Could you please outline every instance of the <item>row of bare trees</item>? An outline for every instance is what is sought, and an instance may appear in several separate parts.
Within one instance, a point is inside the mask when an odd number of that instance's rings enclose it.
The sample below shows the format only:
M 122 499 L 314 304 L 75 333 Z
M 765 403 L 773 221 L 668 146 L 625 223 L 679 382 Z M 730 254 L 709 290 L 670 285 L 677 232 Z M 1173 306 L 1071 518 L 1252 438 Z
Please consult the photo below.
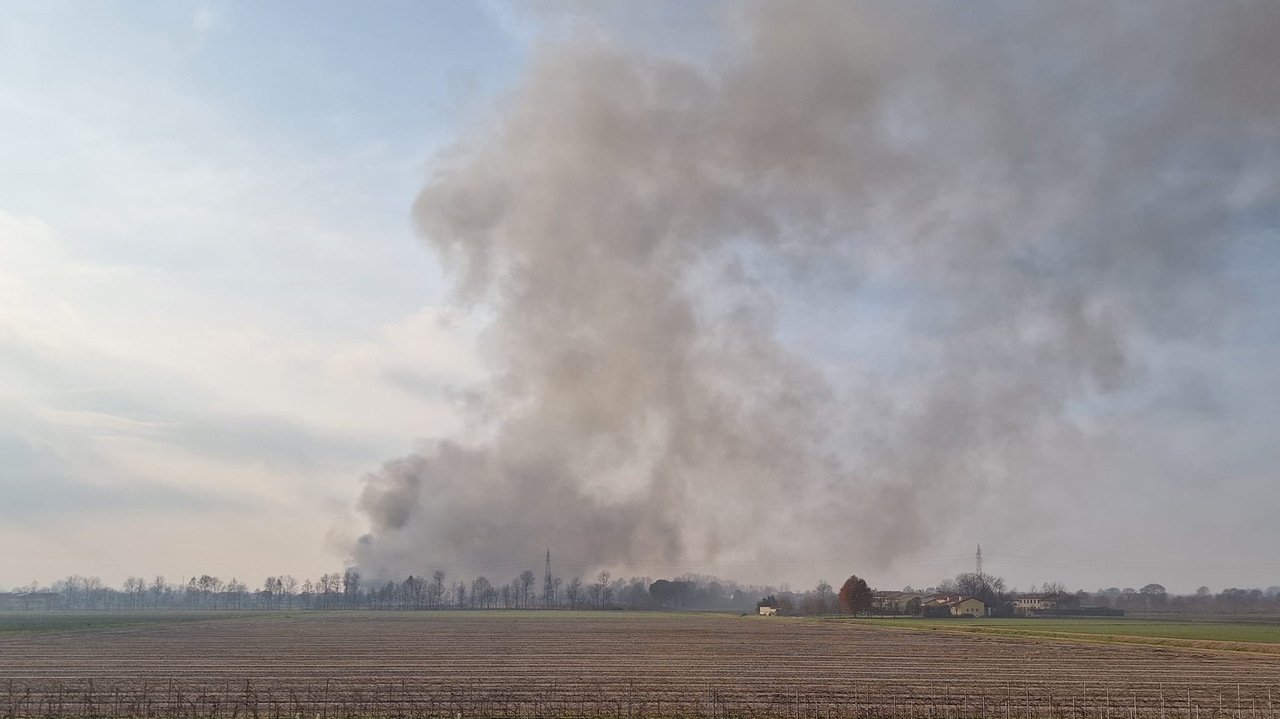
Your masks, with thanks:
M 493 582 L 484 576 L 456 580 L 441 569 L 427 575 L 410 575 L 403 579 L 368 583 L 356 569 L 300 580 L 290 575 L 268 576 L 259 588 L 251 588 L 237 579 L 225 580 L 205 574 L 170 583 L 161 575 L 149 580 L 129 576 L 117 590 L 95 577 L 70 576 L 45 588 L 36 583 L 0 595 L 0 609 L 47 610 L 337 610 L 550 609 L 749 608 L 753 597 L 764 589 L 693 575 L 655 582 L 646 577 L 614 578 L 608 570 L 599 572 L 593 580 L 575 576 L 567 582 L 548 572 L 539 588 L 533 571 L 525 570 L 508 582 Z

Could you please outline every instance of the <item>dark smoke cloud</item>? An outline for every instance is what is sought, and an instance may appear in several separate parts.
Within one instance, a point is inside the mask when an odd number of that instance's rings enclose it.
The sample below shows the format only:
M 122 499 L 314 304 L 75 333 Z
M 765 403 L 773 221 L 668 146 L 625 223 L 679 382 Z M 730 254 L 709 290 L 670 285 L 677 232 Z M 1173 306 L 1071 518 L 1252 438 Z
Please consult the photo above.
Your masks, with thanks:
M 354 562 L 371 573 L 419 572 L 437 567 L 500 568 L 550 546 L 584 566 L 706 566 L 752 561 L 771 566 L 802 556 L 884 563 L 925 548 L 979 500 L 1036 492 L 1055 430 L 1069 425 L 1073 406 L 1142 381 L 1140 347 L 1212 340 L 1214 322 L 1240 300 L 1221 281 L 1244 217 L 1275 197 L 1280 98 L 1280 4 L 1266 0 L 1082 0 L 1078 2 L 839 1 L 736 4 L 713 26 L 708 56 L 674 59 L 585 19 L 539 45 L 526 75 L 486 124 L 442 156 L 413 208 L 424 237 L 457 275 L 459 292 L 495 315 L 484 343 L 494 364 L 493 381 L 480 391 L 473 431 L 390 462 L 367 477 L 360 505 L 372 528 L 353 550 Z M 889 316 L 894 342 L 864 356 L 816 357 L 784 336 L 805 315 L 824 318 L 821 334 L 856 337 Z

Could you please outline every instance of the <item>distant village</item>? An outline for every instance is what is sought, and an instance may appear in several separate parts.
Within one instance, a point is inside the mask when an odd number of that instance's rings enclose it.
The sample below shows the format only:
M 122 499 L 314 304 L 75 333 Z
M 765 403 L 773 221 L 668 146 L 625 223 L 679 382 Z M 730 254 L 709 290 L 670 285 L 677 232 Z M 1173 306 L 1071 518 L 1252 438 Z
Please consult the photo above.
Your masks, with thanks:
M 1082 590 L 1071 592 L 1061 583 L 1049 582 L 1024 592 L 1008 589 L 1003 579 L 983 572 L 981 546 L 975 554 L 975 571 L 962 574 L 921 591 L 906 586 L 902 591 L 871 590 L 857 577 L 851 577 L 837 593 L 824 581 L 814 589 L 801 593 L 784 591 L 764 597 L 757 605 L 757 612 L 762 616 L 793 615 L 816 615 L 836 612 L 856 615 L 937 618 L 1026 617 L 1120 617 L 1128 611 L 1198 613 L 1236 613 L 1280 611 L 1280 586 L 1257 589 L 1228 588 L 1216 593 L 1202 586 L 1193 595 L 1172 595 L 1160 584 L 1150 582 L 1139 589 L 1110 587 L 1092 593 Z
M 1126 610 L 1101 607 L 1081 607 L 1079 596 L 1068 593 L 1031 593 L 1012 595 L 992 603 L 971 595 L 951 592 L 928 592 L 904 591 L 872 591 L 871 604 L 865 613 L 872 615 L 889 616 L 915 616 L 929 618 L 973 618 L 997 616 L 1124 616 Z M 767 602 L 758 607 L 759 614 L 765 616 L 791 613 L 796 605 L 784 592 L 780 598 L 775 596 L 776 602 Z
M 871 591 L 869 604 L 863 610 L 852 613 L 876 616 L 901 616 L 931 618 L 974 618 L 1004 616 L 1034 617 L 1043 616 L 1125 616 L 1125 610 L 1111 607 L 1081 606 L 1081 598 L 1076 594 L 1064 592 L 1003 594 L 993 600 L 958 592 L 916 591 L 909 589 L 902 591 Z M 757 609 L 761 616 L 818 614 L 806 606 L 806 598 L 812 595 L 783 592 L 762 599 Z

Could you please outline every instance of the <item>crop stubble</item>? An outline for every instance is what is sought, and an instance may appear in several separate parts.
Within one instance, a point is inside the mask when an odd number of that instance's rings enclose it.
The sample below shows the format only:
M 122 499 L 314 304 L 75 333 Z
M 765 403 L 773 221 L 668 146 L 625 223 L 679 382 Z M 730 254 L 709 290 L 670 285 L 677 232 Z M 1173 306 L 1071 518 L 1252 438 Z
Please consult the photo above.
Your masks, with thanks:
M 1280 701 L 1280 660 L 1266 657 L 885 629 L 840 622 L 712 615 L 485 612 L 391 613 L 381 612 L 244 616 L 93 630 L 22 633 L 0 636 L 0 712 L 5 716 L 203 717 L 492 716 L 921 716 L 1064 717 L 1119 719 L 1126 717 L 1275 719 L 1273 698 Z

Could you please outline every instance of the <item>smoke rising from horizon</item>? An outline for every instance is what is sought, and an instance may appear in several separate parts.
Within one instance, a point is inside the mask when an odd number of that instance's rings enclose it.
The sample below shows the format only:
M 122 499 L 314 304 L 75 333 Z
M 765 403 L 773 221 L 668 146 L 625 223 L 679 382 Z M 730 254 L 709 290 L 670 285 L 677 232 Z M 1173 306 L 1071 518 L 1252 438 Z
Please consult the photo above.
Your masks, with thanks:
M 1142 350 L 1213 341 L 1214 324 L 1242 301 L 1223 278 L 1252 215 L 1275 208 L 1280 108 L 1280 4 L 1262 1 L 966 3 L 918 2 L 753 2 L 727 9 L 711 28 L 706 57 L 674 58 L 619 39 L 610 28 L 584 20 L 536 46 L 527 73 L 480 126 L 439 158 L 412 211 L 425 239 L 457 277 L 459 294 L 494 317 L 483 338 L 493 379 L 475 393 L 469 431 L 396 459 L 367 476 L 359 507 L 371 526 L 351 551 L 359 568 L 379 576 L 459 566 L 485 571 L 549 546 L 586 567 L 708 566 L 835 556 L 882 566 L 924 549 L 993 493 L 1016 499 L 1071 471 L 1053 439 L 1069 432 L 1078 407 L 1142 382 Z M 814 350 L 815 336 L 843 349 Z

